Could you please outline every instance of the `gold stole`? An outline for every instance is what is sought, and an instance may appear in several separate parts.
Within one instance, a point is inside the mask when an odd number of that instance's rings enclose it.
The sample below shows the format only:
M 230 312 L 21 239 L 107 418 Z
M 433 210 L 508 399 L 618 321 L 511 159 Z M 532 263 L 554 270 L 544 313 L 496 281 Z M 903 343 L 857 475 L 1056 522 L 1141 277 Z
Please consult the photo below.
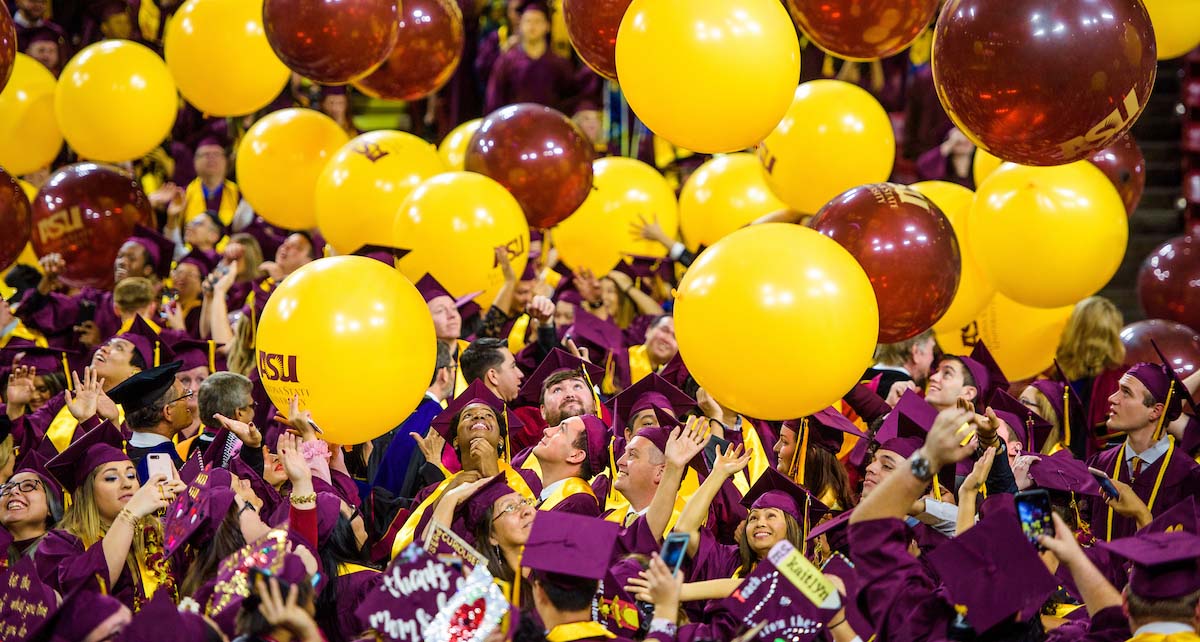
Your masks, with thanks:
M 616 501 L 609 504 L 613 506 L 612 510 L 604 520 L 624 526 L 624 520 L 631 508 L 630 503 L 618 492 L 615 493 L 616 497 Z M 664 536 L 671 532 L 678 519 L 685 504 L 688 498 L 678 494 L 673 509 L 664 532 L 660 535 Z
M 628 385 L 631 386 L 650 374 L 655 371 L 650 362 L 647 347 L 643 344 L 628 348 L 628 354 L 630 369 L 630 381 Z
M 337 576 L 340 577 L 362 572 L 368 572 L 377 573 L 380 571 L 368 567 L 353 563 L 343 563 L 338 565 L 337 572 Z
M 464 393 L 468 385 L 463 375 L 461 367 L 456 367 L 456 379 L 455 383 L 454 398 Z M 454 356 L 456 365 L 459 365 L 459 361 L 461 357 L 462 352 L 470 345 L 468 341 L 457 339 L 457 350 Z
M 1131 637 L 1128 642 L 1200 642 L 1200 636 L 1193 632 L 1178 632 L 1180 633 L 1167 634 L 1147 633 Z
M 744 448 L 751 453 L 751 460 L 744 472 L 733 477 L 733 483 L 744 496 L 749 489 L 770 466 L 765 450 L 753 423 L 743 417 L 739 416 L 741 423 L 741 432 Z
M 1158 492 L 1174 451 L 1175 441 L 1173 436 L 1168 436 L 1169 442 L 1169 448 L 1161 460 L 1162 464 L 1152 488 L 1151 496 L 1146 503 L 1148 509 L 1152 511 Z M 1125 460 L 1124 453 L 1128 442 L 1121 445 L 1116 457 L 1116 462 L 1110 477 L 1115 480 L 1119 480 L 1120 472 L 1124 468 L 1123 464 Z M 1112 541 L 1112 523 L 1114 515 L 1114 511 L 1110 504 L 1107 510 L 1106 536 L 1105 541 Z M 1131 486 L 1133 481 L 1131 476 L 1130 481 Z
M 202 181 L 197 177 L 188 185 L 185 191 L 185 209 L 184 216 L 186 221 L 207 211 L 207 205 L 204 196 Z M 222 188 L 222 192 L 218 212 L 218 217 L 222 224 L 227 227 L 231 225 L 240 198 L 237 186 L 229 181 L 225 181 Z
M 530 318 L 528 314 L 522 314 L 513 324 L 507 339 L 509 350 L 515 354 L 526 346 L 526 339 Z
M 0 338 L 0 348 L 5 348 L 12 338 L 19 338 L 31 341 L 38 347 L 44 348 L 48 347 L 48 343 L 44 336 L 40 333 L 29 329 L 19 319 L 12 333 L 6 336 Z
M 569 497 L 575 494 L 581 493 L 585 493 L 594 498 L 595 496 L 590 484 L 586 481 L 577 477 L 570 477 L 562 485 L 545 500 L 538 505 L 538 510 L 550 510 Z
M 46 438 L 50 439 L 56 450 L 60 453 L 70 445 L 73 436 L 79 423 L 71 413 L 65 404 L 52 421 L 47 431 Z M 125 423 L 125 414 L 121 405 L 117 405 L 119 425 Z
M 546 636 L 547 642 L 570 642 L 599 637 L 607 639 L 616 639 L 616 635 L 610 632 L 600 623 L 593 621 L 557 625 Z

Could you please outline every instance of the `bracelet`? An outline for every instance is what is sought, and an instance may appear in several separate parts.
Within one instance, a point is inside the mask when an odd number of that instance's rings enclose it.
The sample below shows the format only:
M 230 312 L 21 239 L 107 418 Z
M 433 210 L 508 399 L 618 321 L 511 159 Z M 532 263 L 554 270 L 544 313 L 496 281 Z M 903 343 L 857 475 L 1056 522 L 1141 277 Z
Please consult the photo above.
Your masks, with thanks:
M 656 617 L 652 619 L 648 633 L 663 633 L 674 638 L 677 632 L 677 626 L 675 622 L 665 618 Z
M 317 494 L 313 492 L 307 495 L 291 495 L 289 500 L 292 506 L 297 506 L 301 504 L 315 503 L 317 499 Z
M 116 519 L 122 519 L 128 523 L 132 527 L 136 529 L 139 525 L 139 519 L 127 508 L 122 508 L 118 514 Z
M 840 626 L 846 622 L 846 615 L 841 620 L 836 623 L 827 624 L 827 628 L 832 631 L 834 629 Z

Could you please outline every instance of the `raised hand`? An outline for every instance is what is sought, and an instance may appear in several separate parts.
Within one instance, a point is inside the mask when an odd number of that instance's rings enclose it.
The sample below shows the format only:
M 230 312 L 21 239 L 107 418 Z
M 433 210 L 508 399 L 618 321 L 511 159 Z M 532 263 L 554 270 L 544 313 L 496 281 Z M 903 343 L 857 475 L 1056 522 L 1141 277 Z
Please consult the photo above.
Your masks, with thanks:
M 306 480 L 311 487 L 312 472 L 306 460 L 299 450 L 300 443 L 297 437 L 289 433 L 285 433 L 279 437 L 277 450 L 289 479 L 295 488 L 299 483 Z
M 313 441 L 317 439 L 316 431 L 313 427 L 312 417 L 310 412 L 306 410 L 302 411 L 299 408 L 299 399 L 297 395 L 289 396 L 289 408 L 287 417 L 277 414 L 275 415 L 274 419 L 290 426 L 305 442 L 309 441 Z
M 527 306 L 526 311 L 535 321 L 542 325 L 549 324 L 553 319 L 555 311 L 555 304 L 549 297 L 538 295 L 533 297 Z
M 100 344 L 101 340 L 100 330 L 96 324 L 92 321 L 85 321 L 73 327 L 74 331 L 77 333 L 80 343 L 90 348 L 94 347 Z
M 302 642 L 315 642 L 323 639 L 314 619 L 299 603 L 298 588 L 294 585 L 290 585 L 285 598 L 277 580 L 271 577 L 266 583 L 261 575 L 255 578 L 255 589 L 260 601 L 258 611 L 273 627 L 285 629 Z
M 82 382 L 77 373 L 72 373 L 75 391 L 73 394 L 70 390 L 65 391 L 65 400 L 68 410 L 77 421 L 82 422 L 97 414 L 98 399 L 103 393 L 102 385 L 103 381 L 90 366 L 85 369 Z
M 514 284 L 517 280 L 517 276 L 514 271 L 507 250 L 506 246 L 499 246 L 494 249 L 494 258 L 495 262 L 501 269 L 505 282 Z
M 441 454 L 446 446 L 446 441 L 436 430 L 430 429 L 427 435 L 422 436 L 418 433 L 412 432 L 408 434 L 416 441 L 418 447 L 428 462 L 436 464 L 441 461 Z
M 177 484 L 170 484 L 164 475 L 159 474 L 150 478 L 145 485 L 141 486 L 128 501 L 125 506 L 137 519 L 141 519 L 167 508 L 174 500 L 180 490 L 178 480 L 173 480 Z
M 978 492 L 986 481 L 992 467 L 997 450 L 996 447 L 988 447 L 984 453 L 975 463 L 972 470 L 963 481 L 960 492 Z
M 58 286 L 60 277 L 62 272 L 65 268 L 66 264 L 61 254 L 57 253 L 51 253 L 44 256 L 39 259 L 39 263 L 42 273 L 42 277 L 37 288 L 40 294 L 48 294 Z
M 214 417 L 220 422 L 223 427 L 227 429 L 236 436 L 246 446 L 252 448 L 257 448 L 261 447 L 263 438 L 261 433 L 255 426 L 253 422 L 247 423 L 228 418 L 218 413 L 214 413 Z
M 26 406 L 31 403 L 36 390 L 36 368 L 18 365 L 13 367 L 7 386 L 6 395 L 8 406 Z
M 961 461 L 971 455 L 974 450 L 972 446 L 962 444 L 964 436 L 961 432 L 968 423 L 975 424 L 977 416 L 972 411 L 959 408 L 952 408 L 940 412 L 927 436 L 923 448 L 935 472 L 943 466 Z
M 745 469 L 751 460 L 753 451 L 744 449 L 743 445 L 731 445 L 722 452 L 720 450 L 712 466 L 712 474 L 728 478 Z
M 668 465 L 680 469 L 684 468 L 703 450 L 711 432 L 708 419 L 704 417 L 692 417 L 684 427 L 678 427 L 673 430 L 666 445 L 665 455 Z

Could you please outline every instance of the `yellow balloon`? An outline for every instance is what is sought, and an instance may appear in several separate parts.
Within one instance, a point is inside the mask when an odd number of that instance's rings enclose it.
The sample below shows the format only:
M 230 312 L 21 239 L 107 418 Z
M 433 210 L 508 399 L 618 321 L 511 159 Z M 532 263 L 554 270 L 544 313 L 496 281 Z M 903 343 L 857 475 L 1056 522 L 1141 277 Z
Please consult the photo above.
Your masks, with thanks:
M 982 340 L 1008 378 L 1013 381 L 1031 378 L 1051 366 L 1062 332 L 1073 309 L 1074 305 L 1052 308 L 1035 308 L 1019 304 L 998 293 L 975 320 L 959 328 L 935 329 L 936 338 L 942 350 L 949 354 L 968 355 L 977 341 Z
M 886 181 L 891 173 L 895 155 L 895 138 L 891 122 L 885 110 L 875 98 L 858 86 L 837 80 L 814 80 L 801 85 L 794 91 L 794 99 L 785 116 L 759 147 L 758 152 L 767 173 L 766 181 L 777 196 L 793 209 L 813 215 L 832 198 L 851 188 L 861 185 Z
M 238 183 L 243 195 L 256 212 L 272 225 L 294 230 L 310 229 L 317 226 L 314 192 L 319 177 L 327 164 L 348 141 L 348 136 L 332 119 L 320 112 L 308 109 L 285 109 L 268 114 L 254 124 L 241 141 L 237 150 L 236 165 Z
M 768 185 L 762 165 L 751 153 L 737 153 L 713 158 L 705 163 L 692 174 L 681 190 L 679 202 L 681 231 L 688 248 L 696 252 L 701 245 L 710 246 L 727 235 L 760 217 L 787 208 L 786 204 L 777 198 Z
M 1157 47 L 1157 56 L 1159 60 L 1165 60 L 1181 56 L 1200 46 L 1200 0 L 1143 0 L 1153 25 Z
M 272 293 L 259 321 L 256 340 L 258 373 L 275 407 L 287 408 L 291 396 L 298 394 L 301 408 L 309 410 L 329 442 L 344 445 L 364 443 L 395 427 L 415 409 L 427 388 L 436 360 L 436 336 L 427 306 L 415 287 L 395 270 L 373 259 L 349 255 L 316 260 L 293 273 Z
M 50 165 L 60 151 L 63 141 L 54 112 L 55 78 L 40 62 L 22 53 L 17 53 L 9 82 L 0 93 L 0 166 L 14 176 L 28 174 Z
M 292 73 L 275 54 L 266 37 L 262 20 L 264 0 L 186 0 L 167 25 L 164 43 L 165 59 L 184 98 L 200 110 L 210 115 L 223 117 L 250 114 L 268 105 L 284 88 Z
M 474 134 L 482 124 L 483 120 L 478 118 L 463 123 L 453 129 L 443 140 L 438 149 L 439 154 L 445 167 L 451 171 L 463 171 L 465 167 L 465 155 L 469 144 Z
M 317 181 L 315 203 L 318 226 L 325 239 L 341 254 L 348 254 L 367 244 L 386 244 L 391 237 L 396 214 L 408 195 L 425 180 L 446 170 L 433 145 L 413 135 L 400 131 L 378 130 L 361 135 L 346 143 L 326 165 Z
M 954 300 L 943 316 L 934 326 L 934 330 L 957 330 L 974 319 L 992 299 L 995 293 L 995 288 L 974 258 L 967 235 L 967 218 L 975 193 L 960 185 L 943 181 L 927 181 L 914 184 L 911 187 L 933 201 L 949 220 L 959 243 L 962 262 L 961 276 Z
M 610 157 L 593 162 L 593 190 L 582 205 L 569 218 L 555 226 L 552 238 L 561 260 L 575 271 L 588 270 L 600 277 L 614 269 L 623 256 L 631 255 L 660 257 L 666 255 L 667 249 L 657 242 L 643 240 L 631 234 L 631 228 L 641 220 L 657 221 L 667 236 L 674 238 L 678 231 L 679 219 L 678 208 L 674 192 L 660 172 L 644 163 L 630 158 Z
M 39 189 L 29 182 L 22 179 L 17 179 L 18 183 L 29 200 L 31 205 Z
M 139 158 L 150 152 L 166 138 L 174 123 L 178 106 L 175 84 L 163 60 L 149 48 L 129 40 L 105 40 L 85 48 L 70 60 L 61 72 L 55 95 L 55 113 L 65 141 L 84 159 L 107 162 L 122 162 Z
M 1123 260 L 1128 238 L 1128 222 L 1121 196 L 1102 171 L 1087 160 L 1064 165 L 1047 167 L 1028 167 L 1005 163 L 980 186 L 968 217 L 968 236 L 973 255 L 1000 293 L 1024 305 L 1052 308 L 1071 304 L 1096 292 L 1110 281 Z
M 858 262 L 838 243 L 809 228 L 790 224 L 761 224 L 736 231 L 701 253 L 680 282 L 675 303 L 676 333 L 682 358 L 699 384 L 725 406 L 760 419 L 779 420 L 812 414 L 838 400 L 856 383 L 870 363 L 879 330 L 878 305 L 870 282 Z
M 972 163 L 972 169 L 974 181 L 977 188 L 997 169 L 1005 162 L 981 148 L 976 148 L 975 154 Z
M 627 9 L 616 37 L 616 66 L 623 93 L 637 116 L 656 134 L 683 148 L 705 153 L 733 152 L 752 147 L 770 132 L 787 110 L 800 73 L 800 51 L 796 33 L 786 10 L 778 0 L 634 0 Z
M 495 258 L 495 247 L 505 247 L 513 269 L 519 276 L 527 263 L 530 235 L 524 213 L 515 199 L 502 185 L 484 175 L 468 172 L 448 172 L 427 180 L 411 193 L 396 215 L 392 246 L 412 251 L 395 264 L 414 283 L 427 273 L 433 275 L 455 298 L 474 294 L 476 302 L 485 307 L 491 304 L 503 283 L 503 273 Z

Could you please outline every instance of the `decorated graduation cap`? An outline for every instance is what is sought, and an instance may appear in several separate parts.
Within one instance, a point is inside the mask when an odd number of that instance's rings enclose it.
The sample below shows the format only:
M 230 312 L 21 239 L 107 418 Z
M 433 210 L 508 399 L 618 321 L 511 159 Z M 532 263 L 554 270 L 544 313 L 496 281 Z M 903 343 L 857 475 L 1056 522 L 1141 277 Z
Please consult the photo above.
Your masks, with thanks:
M 742 505 L 751 510 L 774 508 L 780 510 L 796 520 L 805 534 L 829 512 L 829 508 L 822 503 L 804 488 L 798 485 L 774 468 L 767 468 L 743 498 Z
M 176 357 L 181 363 L 180 370 L 186 371 L 201 367 L 207 368 L 210 374 L 226 369 L 226 358 L 219 353 L 217 342 L 210 340 L 199 340 L 189 339 L 173 343 L 172 350 Z
M 1146 533 L 1107 542 L 1098 542 L 1099 546 L 1133 562 L 1128 588 L 1135 595 L 1146 600 L 1163 601 L 1179 599 L 1200 590 L 1200 536 L 1184 531 Z
M 997 390 L 992 396 L 991 407 L 1010 427 L 1016 438 L 1023 444 L 1025 451 L 1036 450 L 1036 445 L 1044 442 L 1053 428 L 1051 424 L 1023 403 L 1004 390 Z
M 696 401 L 666 379 L 655 373 L 650 373 L 615 396 L 612 401 L 614 424 L 621 428 L 627 427 L 637 414 L 652 409 L 663 409 L 676 421 L 696 405 Z
M 952 603 L 966 610 L 965 617 L 977 633 L 981 634 L 1018 614 L 1037 613 L 1047 597 L 1057 589 L 1058 581 L 1049 573 L 1034 547 L 1023 533 L 1011 495 L 988 502 L 994 505 L 978 524 L 963 534 L 941 544 L 926 556 L 941 578 Z
M 0 608 L 0 634 L 15 635 L 17 639 L 27 639 L 26 634 L 30 636 L 42 628 L 58 609 L 57 597 L 53 589 L 42 582 L 31 557 L 21 556 L 13 565 L 0 571 L 0 604 L 4 604 L 6 608 Z M 25 608 L 17 608 L 17 604 L 22 604 Z M 6 545 L 3 550 L 9 550 Z
M 791 479 L 803 480 L 806 465 L 808 444 L 812 444 L 834 454 L 840 450 L 846 434 L 862 438 L 867 437 L 852 422 L 834 408 L 828 407 L 812 415 L 796 420 L 785 421 L 783 425 L 796 432 L 795 447 L 790 461 L 779 465 Z
M 179 495 L 168 509 L 163 521 L 164 553 L 171 556 L 182 550 L 190 542 L 200 543 L 211 540 L 235 502 L 236 494 L 230 487 L 230 473 L 220 468 L 200 472 L 184 492 Z
M 250 570 L 255 569 L 270 577 L 278 580 L 284 593 L 288 592 L 288 585 L 297 585 L 311 580 L 301 558 L 292 552 L 295 544 L 286 530 L 274 529 L 259 539 L 246 545 L 220 562 L 217 573 L 214 591 L 203 608 L 225 633 L 234 631 L 236 615 L 245 600 L 251 597 Z
M 162 340 L 157 331 L 147 323 L 143 317 L 136 315 L 133 320 L 128 330 L 117 335 L 113 338 L 124 340 L 132 344 L 142 359 L 146 369 L 157 367 L 161 364 L 172 360 L 174 353 Z
M 140 224 L 134 226 L 134 234 L 127 240 L 142 246 L 148 258 L 147 264 L 153 267 L 155 274 L 160 278 L 166 278 L 170 272 L 175 250 L 175 243 L 155 230 Z
M 181 611 L 172 600 L 169 591 L 157 591 L 152 599 L 148 602 L 135 614 L 129 624 L 121 630 L 120 639 L 124 642 L 158 642 L 164 639 L 164 632 L 169 631 L 171 640 L 178 642 L 208 642 L 211 629 L 202 616 L 188 611 Z
M 499 431 L 500 443 L 504 445 L 506 458 L 511 458 L 512 454 L 508 442 L 511 430 L 522 427 L 524 425 L 502 400 L 489 390 L 480 378 L 470 384 L 460 395 L 448 403 L 446 408 L 434 418 L 431 426 L 457 451 L 456 439 L 459 418 L 462 412 L 472 405 L 482 405 L 490 408 L 496 418 Z
M 538 580 L 551 583 L 568 588 L 584 586 L 604 578 L 609 566 L 619 533 L 619 525 L 598 518 L 555 511 L 539 511 L 534 520 L 522 557 L 521 566 L 531 568 Z
M 427 273 L 414 284 L 427 304 L 433 300 L 442 296 L 449 297 L 465 319 L 480 311 L 480 307 L 474 303 L 474 298 L 481 292 L 474 292 L 462 297 L 456 298 L 434 277 Z
M 176 384 L 175 376 L 183 363 L 177 360 L 167 364 L 136 373 L 109 391 L 108 396 L 116 403 L 122 405 L 126 412 L 130 412 L 153 405 L 170 389 Z
M 72 493 L 82 485 L 90 474 L 101 465 L 117 462 L 125 462 L 130 460 L 123 450 L 124 442 L 120 429 L 107 420 L 80 437 L 46 464 L 46 469 L 62 486 L 65 490 Z
M 178 261 L 178 265 L 188 264 L 194 266 L 199 272 L 202 281 L 207 278 L 212 271 L 217 268 L 220 258 L 214 251 L 193 249 L 185 255 Z
M 584 380 L 589 389 L 593 389 L 594 384 L 601 381 L 604 373 L 600 367 L 573 356 L 562 349 L 555 347 L 529 376 L 525 378 L 516 400 L 528 405 L 540 405 L 543 395 L 545 381 L 557 373 L 571 371 L 578 373 L 578 377 Z

